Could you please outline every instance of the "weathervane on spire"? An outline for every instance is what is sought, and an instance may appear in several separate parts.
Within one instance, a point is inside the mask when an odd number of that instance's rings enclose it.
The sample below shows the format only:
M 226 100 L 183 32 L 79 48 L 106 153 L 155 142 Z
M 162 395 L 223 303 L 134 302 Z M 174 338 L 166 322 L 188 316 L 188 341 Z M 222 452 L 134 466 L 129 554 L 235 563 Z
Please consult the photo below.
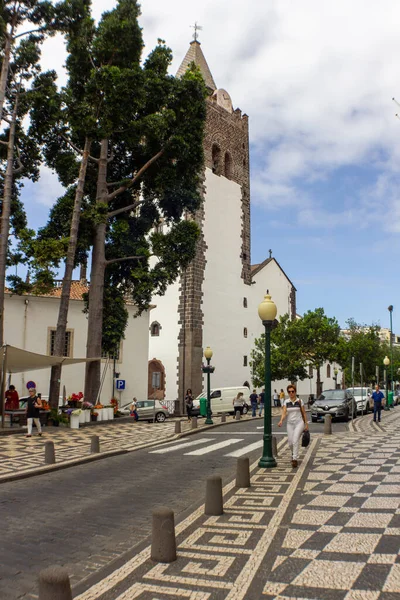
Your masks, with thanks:
M 190 27 L 194 29 L 194 32 L 193 37 L 194 41 L 198 41 L 198 31 L 200 31 L 204 28 L 203 27 L 198 25 L 196 21 L 194 25 Z

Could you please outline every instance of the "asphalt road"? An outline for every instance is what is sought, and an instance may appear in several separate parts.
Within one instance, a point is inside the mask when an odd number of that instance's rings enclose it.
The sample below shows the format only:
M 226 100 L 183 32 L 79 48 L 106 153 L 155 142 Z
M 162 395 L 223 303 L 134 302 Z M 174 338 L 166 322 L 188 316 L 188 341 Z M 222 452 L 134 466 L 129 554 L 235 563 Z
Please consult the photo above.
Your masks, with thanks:
M 220 474 L 225 485 L 235 476 L 236 456 L 249 456 L 251 462 L 261 455 L 262 435 L 262 420 L 255 420 L 227 425 L 155 447 L 24 480 L 0 485 L 0 512 L 2 520 L 0 546 L 0 599 L 5 600 L 37 598 L 36 578 L 39 571 L 49 565 L 58 564 L 66 566 L 70 573 L 73 584 L 93 573 L 143 540 L 150 534 L 152 509 L 165 504 L 174 510 L 177 520 L 189 514 L 204 500 L 205 480 L 210 474 Z M 311 434 L 323 431 L 323 423 L 310 424 Z M 281 439 L 285 434 L 284 428 L 278 430 L 276 417 L 273 421 L 273 429 Z M 334 423 L 335 431 L 345 431 L 346 424 Z

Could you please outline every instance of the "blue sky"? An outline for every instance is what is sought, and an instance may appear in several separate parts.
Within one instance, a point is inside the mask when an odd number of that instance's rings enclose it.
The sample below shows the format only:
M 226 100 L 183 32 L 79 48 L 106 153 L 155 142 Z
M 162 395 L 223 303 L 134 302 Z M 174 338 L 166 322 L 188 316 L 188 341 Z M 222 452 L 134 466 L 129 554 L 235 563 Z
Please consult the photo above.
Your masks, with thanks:
M 399 286 L 396 268 L 400 261 L 400 122 L 394 115 L 399 109 L 392 101 L 392 96 L 400 96 L 400 79 L 398 74 L 400 6 L 396 0 L 357 0 L 328 3 L 317 0 L 265 0 L 246 9 L 241 0 L 199 0 L 196 4 L 178 0 L 146 0 L 142 5 L 142 21 L 147 52 L 161 36 L 174 51 L 173 72 L 177 69 L 191 39 L 190 25 L 197 21 L 204 27 L 199 39 L 217 85 L 229 91 L 234 105 L 250 116 L 252 215 L 252 262 L 257 264 L 267 256 L 269 248 L 297 288 L 298 313 L 323 305 L 328 315 L 337 317 L 342 327 L 350 316 L 363 323 L 389 325 L 388 304 L 394 304 L 394 329 L 400 334 L 400 305 L 396 305 Z M 46 221 L 49 208 L 62 190 L 49 171 L 44 169 L 40 183 L 27 185 L 23 195 L 31 226 L 37 227 Z M 49 68 L 64 64 L 63 40 L 55 38 L 45 44 L 42 67 Z M 93 0 L 94 13 L 98 16 L 113 4 L 104 0 Z M 60 83 L 64 74 L 59 67 Z

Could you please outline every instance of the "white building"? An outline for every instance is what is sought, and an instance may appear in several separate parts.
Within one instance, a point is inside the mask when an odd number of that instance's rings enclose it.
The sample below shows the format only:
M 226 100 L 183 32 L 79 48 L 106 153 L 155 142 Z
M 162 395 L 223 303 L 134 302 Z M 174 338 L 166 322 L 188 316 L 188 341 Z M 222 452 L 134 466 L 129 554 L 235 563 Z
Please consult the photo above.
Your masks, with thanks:
M 53 351 L 61 288 L 57 288 L 53 295 L 43 296 L 28 295 L 18 296 L 7 292 L 5 298 L 5 343 L 35 353 L 52 355 Z M 116 398 L 126 404 L 134 397 L 147 398 L 147 366 L 148 344 L 149 312 L 144 312 L 140 317 L 134 318 L 135 306 L 127 304 L 129 316 L 125 337 L 121 343 L 119 356 L 116 362 L 116 369 L 120 378 L 126 381 L 125 391 L 115 393 Z M 86 357 L 87 316 L 82 312 L 84 307 L 82 296 L 88 289 L 86 283 L 75 281 L 72 285 L 64 355 L 73 358 L 82 358 Z M 27 395 L 26 383 L 31 380 L 36 383 L 37 390 L 44 395 L 49 394 L 50 368 L 31 372 L 26 372 L 12 375 L 12 382 L 21 396 Z M 84 391 L 85 363 L 63 367 L 61 379 L 61 391 L 65 385 L 67 395 Z M 113 360 L 102 359 L 102 375 L 104 379 L 100 399 L 102 403 L 109 404 L 113 394 Z

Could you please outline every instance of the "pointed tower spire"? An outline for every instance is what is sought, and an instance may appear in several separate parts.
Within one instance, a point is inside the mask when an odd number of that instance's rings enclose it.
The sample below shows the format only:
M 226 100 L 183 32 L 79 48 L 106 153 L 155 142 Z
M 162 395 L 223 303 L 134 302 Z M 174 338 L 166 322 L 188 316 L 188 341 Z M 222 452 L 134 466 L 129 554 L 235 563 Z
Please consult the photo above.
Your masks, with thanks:
M 197 39 L 197 31 L 199 28 L 196 24 L 195 35 L 195 39 L 191 42 L 188 50 L 177 72 L 177 77 L 181 77 L 187 70 L 190 64 L 193 62 L 198 66 L 202 75 L 206 85 L 210 90 L 215 91 L 217 87 L 202 51 L 200 42 Z

